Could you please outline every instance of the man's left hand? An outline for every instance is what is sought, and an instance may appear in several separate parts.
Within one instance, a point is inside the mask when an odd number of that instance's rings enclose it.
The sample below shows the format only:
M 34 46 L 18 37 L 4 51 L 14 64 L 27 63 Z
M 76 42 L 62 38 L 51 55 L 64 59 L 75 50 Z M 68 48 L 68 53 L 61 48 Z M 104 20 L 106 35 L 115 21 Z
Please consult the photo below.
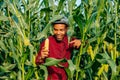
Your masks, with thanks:
M 82 42 L 78 39 L 74 39 L 76 40 L 73 40 L 69 43 L 74 45 L 73 46 L 73 47 L 78 49 L 80 47 L 81 43 Z

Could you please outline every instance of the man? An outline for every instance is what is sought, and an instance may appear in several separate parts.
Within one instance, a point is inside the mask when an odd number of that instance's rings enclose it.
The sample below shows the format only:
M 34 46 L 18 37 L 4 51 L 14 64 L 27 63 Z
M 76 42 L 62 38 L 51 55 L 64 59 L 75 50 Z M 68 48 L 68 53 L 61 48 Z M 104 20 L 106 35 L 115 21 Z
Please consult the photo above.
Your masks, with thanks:
M 53 34 L 55 35 L 48 37 L 49 41 L 49 50 L 45 50 L 44 43 L 45 45 L 45 41 L 42 42 L 40 46 L 40 49 L 36 58 L 36 64 L 38 65 L 42 63 L 44 63 L 45 58 L 50 57 L 58 59 L 61 59 L 66 58 L 68 61 L 70 58 L 70 54 L 73 48 L 79 48 L 81 44 L 81 41 L 77 39 L 75 39 L 68 43 L 67 31 L 69 26 L 69 25 L 65 18 L 61 18 L 63 19 L 56 20 L 56 21 L 52 23 L 53 29 Z M 53 66 L 49 66 L 48 69 L 48 80 L 67 80 L 67 75 L 64 69 L 64 68 L 57 67 Z M 68 63 L 65 63 L 61 65 L 65 66 L 63 67 L 68 67 Z

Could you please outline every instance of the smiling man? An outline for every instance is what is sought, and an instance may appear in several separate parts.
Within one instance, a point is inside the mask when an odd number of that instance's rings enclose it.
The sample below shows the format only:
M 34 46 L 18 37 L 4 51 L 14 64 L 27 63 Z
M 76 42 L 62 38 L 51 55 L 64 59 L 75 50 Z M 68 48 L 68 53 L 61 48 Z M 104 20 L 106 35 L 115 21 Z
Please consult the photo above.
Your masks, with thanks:
M 53 31 L 56 41 L 61 42 L 66 34 L 67 30 L 67 29 L 64 24 L 55 24 L 54 26 L 54 30 Z
M 45 42 L 44 40 L 40 45 L 40 49 L 37 56 L 36 57 L 36 64 L 38 65 L 42 63 L 44 63 L 45 58 L 49 57 L 58 59 L 62 59 L 64 58 L 68 60 L 70 59 L 70 54 L 74 47 L 75 48 L 79 48 L 81 44 L 81 41 L 77 39 L 75 39 L 68 43 L 68 39 L 67 32 L 69 26 L 68 21 L 64 18 L 60 18 L 62 19 L 57 20 L 52 23 L 53 29 L 53 35 L 48 37 L 49 41 L 49 50 L 46 50 L 44 46 Z M 48 68 L 47 66 L 48 72 L 48 80 L 67 80 L 67 75 L 64 69 L 64 68 L 53 66 L 49 66 Z M 62 65 L 66 68 L 68 67 L 68 63 L 63 63 Z

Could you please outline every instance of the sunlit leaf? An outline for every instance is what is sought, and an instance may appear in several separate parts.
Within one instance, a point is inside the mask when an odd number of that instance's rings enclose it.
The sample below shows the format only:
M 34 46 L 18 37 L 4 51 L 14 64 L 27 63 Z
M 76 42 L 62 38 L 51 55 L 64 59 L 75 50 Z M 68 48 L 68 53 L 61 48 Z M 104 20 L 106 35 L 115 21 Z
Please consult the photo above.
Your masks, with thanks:
M 67 60 L 63 59 L 59 59 L 51 58 L 46 58 L 44 65 L 46 66 L 50 66 L 59 64 L 61 62 L 65 62 Z
M 8 21 L 8 17 L 4 16 L 0 16 L 0 21 Z

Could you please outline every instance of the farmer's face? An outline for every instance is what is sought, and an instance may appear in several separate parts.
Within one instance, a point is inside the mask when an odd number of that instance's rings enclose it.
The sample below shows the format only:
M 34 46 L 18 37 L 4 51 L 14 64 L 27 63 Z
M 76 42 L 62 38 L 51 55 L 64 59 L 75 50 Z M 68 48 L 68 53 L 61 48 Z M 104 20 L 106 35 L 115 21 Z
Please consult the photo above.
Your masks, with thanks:
M 53 32 L 57 41 L 62 41 L 67 32 L 67 28 L 65 24 L 54 24 L 53 27 Z

